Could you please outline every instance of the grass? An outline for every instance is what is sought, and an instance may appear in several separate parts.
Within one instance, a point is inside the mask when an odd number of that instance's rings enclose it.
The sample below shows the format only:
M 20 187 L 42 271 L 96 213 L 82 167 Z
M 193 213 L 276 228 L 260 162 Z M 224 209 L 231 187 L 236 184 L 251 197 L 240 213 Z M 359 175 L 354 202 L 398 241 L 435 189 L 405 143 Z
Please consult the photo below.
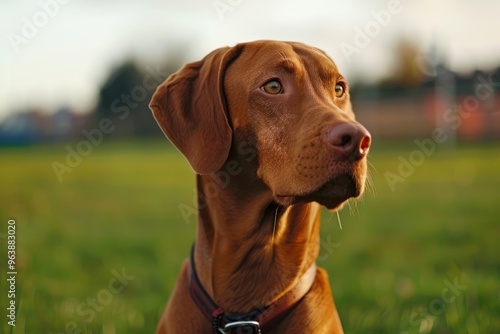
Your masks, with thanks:
M 66 152 L 65 145 L 1 148 L 0 201 L 1 236 L 0 271 L 2 302 L 0 333 L 152 333 L 174 284 L 182 261 L 188 254 L 196 229 L 194 220 L 186 223 L 178 208 L 179 204 L 193 202 L 194 178 L 185 160 L 163 140 L 142 142 L 106 142 L 97 148 L 59 182 L 52 168 L 53 161 L 64 163 Z M 369 195 L 340 212 L 343 230 L 338 229 L 337 214 L 324 213 L 322 228 L 322 245 L 318 264 L 328 270 L 334 295 L 346 333 L 500 333 L 500 248 L 498 238 L 500 234 L 500 147 L 496 145 L 469 145 L 450 150 L 439 149 L 420 163 L 408 177 L 391 188 L 386 180 L 387 172 L 397 173 L 401 157 L 408 159 L 417 147 L 411 143 L 401 144 L 380 143 L 373 148 L 370 158 L 375 195 Z M 17 233 L 17 289 L 18 315 L 15 329 L 6 324 L 6 247 L 7 219 L 16 219 Z

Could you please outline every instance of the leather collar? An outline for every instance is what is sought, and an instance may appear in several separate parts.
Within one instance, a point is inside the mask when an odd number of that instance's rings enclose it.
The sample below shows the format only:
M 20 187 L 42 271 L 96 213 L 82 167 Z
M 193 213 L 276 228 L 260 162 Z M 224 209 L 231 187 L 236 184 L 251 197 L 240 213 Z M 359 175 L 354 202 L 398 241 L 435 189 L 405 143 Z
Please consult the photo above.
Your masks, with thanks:
M 226 314 L 223 309 L 216 304 L 203 287 L 196 272 L 194 257 L 194 244 L 190 256 L 190 263 L 188 267 L 188 278 L 190 294 L 193 300 L 201 311 L 212 323 L 213 333 L 220 334 L 241 333 L 236 329 L 251 329 L 255 333 L 265 333 L 269 331 L 286 316 L 297 303 L 301 299 L 305 296 L 310 289 L 314 281 L 317 269 L 314 263 L 311 266 L 299 280 L 297 284 L 290 290 L 272 304 L 252 311 L 247 313 L 235 314 Z M 247 334 L 253 332 L 243 331 Z

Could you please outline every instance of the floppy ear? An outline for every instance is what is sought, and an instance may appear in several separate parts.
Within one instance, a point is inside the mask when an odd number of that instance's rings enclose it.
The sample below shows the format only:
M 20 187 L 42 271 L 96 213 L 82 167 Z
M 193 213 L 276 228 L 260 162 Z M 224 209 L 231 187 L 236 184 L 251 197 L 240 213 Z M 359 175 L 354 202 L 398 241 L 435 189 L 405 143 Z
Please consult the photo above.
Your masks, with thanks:
M 150 107 L 157 122 L 165 134 L 169 139 L 187 159 L 195 172 L 199 174 L 209 174 L 218 171 L 225 162 L 228 156 L 232 141 L 232 130 L 229 124 L 223 86 L 224 75 L 229 64 L 237 55 L 236 48 L 225 47 L 215 50 L 199 61 L 187 64 L 177 72 L 168 77 L 156 90 L 150 103 Z

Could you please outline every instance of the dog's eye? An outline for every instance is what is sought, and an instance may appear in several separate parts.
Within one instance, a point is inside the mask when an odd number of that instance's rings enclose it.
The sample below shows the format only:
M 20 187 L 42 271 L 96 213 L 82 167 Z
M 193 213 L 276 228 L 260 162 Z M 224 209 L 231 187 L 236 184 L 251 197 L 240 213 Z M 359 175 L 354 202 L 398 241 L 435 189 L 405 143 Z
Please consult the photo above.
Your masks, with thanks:
M 266 92 L 266 93 L 275 95 L 279 94 L 283 92 L 283 88 L 280 82 L 276 80 L 273 80 L 268 82 L 260 88 Z
M 345 88 L 344 84 L 340 83 L 337 83 L 335 87 L 335 96 L 338 98 L 342 97 L 345 93 Z

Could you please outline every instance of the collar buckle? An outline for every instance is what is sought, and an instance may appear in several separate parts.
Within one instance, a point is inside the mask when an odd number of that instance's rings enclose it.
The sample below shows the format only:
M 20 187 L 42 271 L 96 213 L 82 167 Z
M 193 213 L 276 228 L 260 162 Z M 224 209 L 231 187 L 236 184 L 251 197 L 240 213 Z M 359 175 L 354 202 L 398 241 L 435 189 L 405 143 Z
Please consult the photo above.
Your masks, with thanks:
M 255 321 L 235 321 L 233 322 L 227 323 L 224 327 L 224 329 L 219 328 L 219 332 L 222 334 L 230 334 L 232 330 L 236 330 L 240 329 L 242 331 L 237 331 L 237 333 L 254 334 L 261 334 L 261 331 L 259 322 Z M 250 333 L 248 329 L 252 330 Z

